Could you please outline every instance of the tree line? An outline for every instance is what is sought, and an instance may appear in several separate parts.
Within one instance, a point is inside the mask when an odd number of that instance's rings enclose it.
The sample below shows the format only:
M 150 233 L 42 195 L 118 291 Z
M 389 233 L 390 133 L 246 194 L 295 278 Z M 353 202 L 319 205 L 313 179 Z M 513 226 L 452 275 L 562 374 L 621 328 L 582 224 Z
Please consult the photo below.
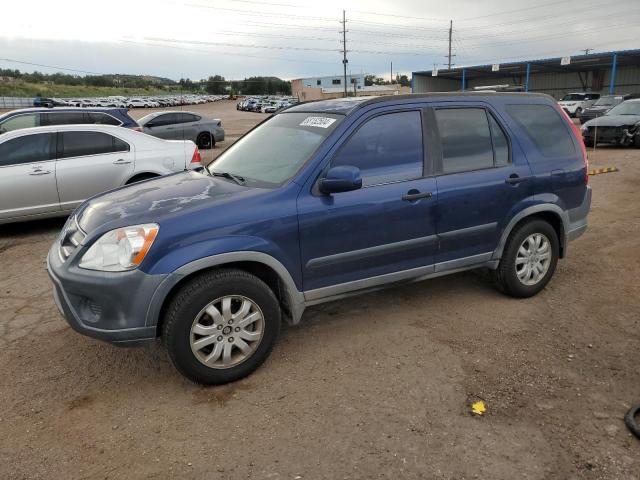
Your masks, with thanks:
M 0 80 L 11 79 L 37 84 L 50 83 L 60 85 L 126 88 L 162 88 L 173 91 L 178 90 L 193 92 L 205 92 L 211 94 L 244 94 L 248 95 L 271 94 L 291 95 L 291 83 L 276 77 L 264 76 L 257 76 L 246 78 L 242 80 L 226 80 L 223 76 L 214 75 L 202 80 L 192 80 L 188 78 L 183 78 L 177 81 L 167 78 L 142 75 L 122 75 L 118 74 L 98 75 L 77 75 L 58 72 L 50 74 L 37 71 L 31 72 L 22 72 L 17 69 L 0 69 Z

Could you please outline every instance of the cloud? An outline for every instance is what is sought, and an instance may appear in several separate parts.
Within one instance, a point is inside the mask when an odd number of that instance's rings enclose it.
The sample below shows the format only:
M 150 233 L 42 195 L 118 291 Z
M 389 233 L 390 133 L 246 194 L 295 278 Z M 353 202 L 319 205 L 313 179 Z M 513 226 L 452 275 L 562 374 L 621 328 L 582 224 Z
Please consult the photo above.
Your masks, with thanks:
M 112 0 L 108 3 L 73 0 L 27 1 L 3 4 L 3 28 L 0 34 L 0 49 L 15 59 L 93 72 L 142 74 L 197 79 L 219 74 L 232 79 L 261 74 L 285 78 L 342 73 L 340 35 L 342 8 L 347 10 L 347 45 L 350 71 L 388 75 L 391 61 L 395 71 L 406 73 L 444 65 L 448 44 L 448 19 L 454 19 L 453 49 L 457 66 L 573 54 L 584 48 L 607 50 L 637 47 L 635 40 L 640 32 L 640 6 L 633 0 L 618 0 L 615 11 L 597 8 L 599 0 L 584 0 L 578 10 L 574 1 L 493 0 L 490 5 L 472 0 L 454 0 L 447 2 L 355 0 L 342 2 L 328 0 L 310 5 L 302 0 L 270 0 L 263 2 L 248 0 Z M 0 61 L 0 66 L 31 70 L 23 65 Z

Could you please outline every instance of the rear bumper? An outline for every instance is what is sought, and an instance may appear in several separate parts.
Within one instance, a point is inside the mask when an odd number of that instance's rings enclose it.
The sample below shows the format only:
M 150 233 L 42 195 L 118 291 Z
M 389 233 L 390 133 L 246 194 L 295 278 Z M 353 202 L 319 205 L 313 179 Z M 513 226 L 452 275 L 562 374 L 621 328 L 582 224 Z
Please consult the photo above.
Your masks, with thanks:
M 592 191 L 591 187 L 587 186 L 583 203 L 577 208 L 568 210 L 569 222 L 569 227 L 566 236 L 567 242 L 573 241 L 582 235 L 586 231 L 588 223 L 587 220 L 588 214 L 590 210 L 592 198 Z
M 47 268 L 54 287 L 54 299 L 59 310 L 69 325 L 76 331 L 84 335 L 121 346 L 135 346 L 154 340 L 157 334 L 155 325 L 146 325 L 146 320 L 152 297 L 165 275 L 148 275 L 138 270 L 114 273 L 85 270 L 73 266 L 73 257 L 63 264 L 58 253 L 58 243 L 55 242 L 47 258 Z

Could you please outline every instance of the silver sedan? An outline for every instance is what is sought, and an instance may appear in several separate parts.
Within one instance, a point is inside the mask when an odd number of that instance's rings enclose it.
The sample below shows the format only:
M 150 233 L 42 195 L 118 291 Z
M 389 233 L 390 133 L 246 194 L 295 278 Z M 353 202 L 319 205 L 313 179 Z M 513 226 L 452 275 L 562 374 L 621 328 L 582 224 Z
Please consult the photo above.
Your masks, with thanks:
M 217 142 L 223 141 L 225 133 L 222 127 L 222 122 L 218 119 L 207 119 L 195 113 L 179 111 L 166 111 L 153 113 L 141 118 L 138 122 L 144 133 L 160 138 L 171 140 L 191 140 L 201 149 L 213 148 Z

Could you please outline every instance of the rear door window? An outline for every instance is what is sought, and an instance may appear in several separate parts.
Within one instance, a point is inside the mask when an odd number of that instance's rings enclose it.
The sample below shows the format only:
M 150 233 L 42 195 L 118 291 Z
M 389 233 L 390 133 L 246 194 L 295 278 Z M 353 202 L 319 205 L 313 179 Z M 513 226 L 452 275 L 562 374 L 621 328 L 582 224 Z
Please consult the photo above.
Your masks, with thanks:
M 200 120 L 200 117 L 197 116 L 192 114 L 184 113 L 178 113 L 180 114 L 176 114 L 177 118 L 177 123 L 185 123 L 196 122 Z
M 519 126 L 523 129 L 527 136 L 543 156 L 548 157 L 563 157 L 572 156 L 576 153 L 574 144 L 571 138 L 568 128 L 558 112 L 552 107 L 548 105 L 524 104 L 515 104 L 506 106 L 507 111 L 514 119 Z
M 129 145 L 125 142 L 110 135 L 101 132 L 81 131 L 76 132 L 61 132 L 61 153 L 59 158 L 64 158 L 93 155 L 104 154 L 129 150 Z
M 4 142 L 0 144 L 0 167 L 14 165 L 39 162 L 51 160 L 54 158 L 55 144 L 56 133 L 41 133 L 43 134 L 24 135 Z
M 417 111 L 407 111 L 379 115 L 369 120 L 354 133 L 339 150 L 332 162 L 332 166 L 354 166 L 360 169 L 364 186 L 414 179 L 422 177 L 424 161 L 421 113 Z
M 450 109 L 437 109 L 435 113 L 442 149 L 442 173 L 451 173 L 490 168 L 494 166 L 494 158 L 491 132 L 484 108 L 452 108 Z
M 50 112 L 48 113 L 41 113 L 41 123 L 43 126 L 58 125 L 81 124 L 85 124 L 88 123 L 88 118 L 84 116 L 84 112 Z

